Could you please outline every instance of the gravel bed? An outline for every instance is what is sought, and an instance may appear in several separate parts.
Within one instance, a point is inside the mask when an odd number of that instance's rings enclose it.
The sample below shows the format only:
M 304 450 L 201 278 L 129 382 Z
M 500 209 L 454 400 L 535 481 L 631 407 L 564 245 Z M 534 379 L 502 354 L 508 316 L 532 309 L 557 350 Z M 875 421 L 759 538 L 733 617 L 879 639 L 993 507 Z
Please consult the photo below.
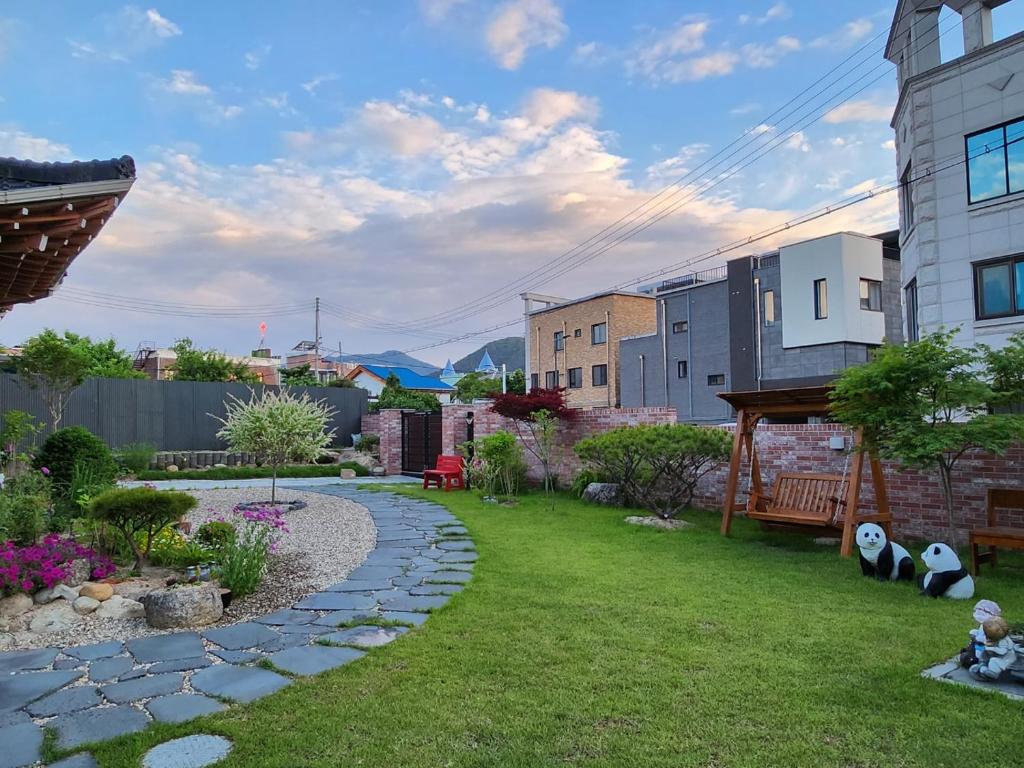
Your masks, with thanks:
M 309 492 L 279 490 L 279 499 L 306 501 L 307 507 L 287 514 L 289 532 L 282 539 L 277 553 L 272 556 L 268 572 L 257 593 L 232 603 L 217 627 L 247 620 L 291 605 L 304 596 L 341 581 L 364 560 L 376 545 L 376 529 L 369 513 L 363 506 L 342 498 Z M 0 650 L 82 645 L 165 633 L 147 625 L 144 619 L 103 619 L 87 616 L 66 630 L 42 634 L 24 632 L 0 634 Z M 220 514 L 228 514 L 237 503 L 269 498 L 269 489 L 260 488 L 189 491 L 198 499 L 197 508 L 188 515 L 194 526 Z

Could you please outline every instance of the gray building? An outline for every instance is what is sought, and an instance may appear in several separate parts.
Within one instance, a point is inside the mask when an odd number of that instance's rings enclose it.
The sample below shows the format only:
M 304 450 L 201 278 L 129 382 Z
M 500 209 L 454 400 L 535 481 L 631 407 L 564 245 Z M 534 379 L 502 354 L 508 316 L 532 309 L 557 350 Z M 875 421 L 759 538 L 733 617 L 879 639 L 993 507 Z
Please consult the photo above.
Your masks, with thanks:
M 845 368 L 867 361 L 871 349 L 888 339 L 899 344 L 903 340 L 898 239 L 896 231 L 875 237 L 843 232 L 786 246 L 775 252 L 730 260 L 726 265 L 671 280 L 651 289 L 657 300 L 657 332 L 623 339 L 620 343 L 621 404 L 625 407 L 669 405 L 677 409 L 680 421 L 713 423 L 732 418 L 731 408 L 717 396 L 719 392 L 824 384 Z

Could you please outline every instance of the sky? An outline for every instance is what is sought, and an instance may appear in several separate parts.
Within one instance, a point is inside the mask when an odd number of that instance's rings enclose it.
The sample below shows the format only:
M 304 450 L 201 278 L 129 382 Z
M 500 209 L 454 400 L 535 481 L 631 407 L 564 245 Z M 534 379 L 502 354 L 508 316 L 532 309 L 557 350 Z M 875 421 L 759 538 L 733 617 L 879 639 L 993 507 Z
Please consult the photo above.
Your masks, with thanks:
M 324 347 L 352 353 L 399 349 L 440 365 L 493 338 L 522 333 L 520 291 L 577 297 L 640 279 L 896 179 L 890 121 L 896 97 L 895 74 L 881 53 L 896 3 L 811 0 L 649 0 L 643 4 L 603 0 L 427 0 L 385 3 L 297 0 L 287 3 L 156 1 L 157 5 L 53 0 L 0 7 L 0 155 L 48 161 L 134 156 L 138 180 L 98 239 L 81 254 L 55 297 L 14 309 L 0 324 L 0 343 L 15 344 L 47 326 L 116 340 L 127 349 L 189 337 L 199 345 L 242 354 L 257 345 L 265 321 L 267 346 L 281 354 L 314 334 L 314 297 L 322 301 L 321 330 Z M 896 227 L 896 197 L 889 193 L 741 249 L 678 268 L 679 274 L 831 231 L 879 232 Z M 997 38 L 1024 27 L 1024 10 L 1012 2 L 994 15 Z M 943 59 L 960 54 L 959 18 L 946 12 L 941 23 Z

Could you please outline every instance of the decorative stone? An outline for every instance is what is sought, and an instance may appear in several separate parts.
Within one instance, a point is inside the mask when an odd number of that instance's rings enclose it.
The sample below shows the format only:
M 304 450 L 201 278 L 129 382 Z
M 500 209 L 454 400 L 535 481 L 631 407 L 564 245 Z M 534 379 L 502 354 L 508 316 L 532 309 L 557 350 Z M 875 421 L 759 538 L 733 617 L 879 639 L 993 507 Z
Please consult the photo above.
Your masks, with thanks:
M 175 693 L 181 690 L 184 680 L 183 673 L 169 673 L 148 676 L 128 681 L 110 684 L 102 687 L 102 693 L 110 701 L 117 704 L 123 704 L 138 700 Z
M 55 593 L 54 589 L 49 589 L 45 588 L 36 592 L 33 596 L 33 601 L 38 605 L 44 605 L 51 602 L 58 597 Z
M 177 472 L 179 471 L 179 467 L 177 465 L 173 464 L 169 464 L 164 468 L 168 472 Z
M 599 483 L 595 482 L 588 484 L 582 495 L 582 500 L 599 504 L 616 506 L 620 504 L 621 495 L 618 483 Z
M 65 649 L 64 654 L 87 661 L 111 657 L 120 653 L 123 648 L 123 643 L 119 641 L 110 641 L 91 645 L 81 646 Z
M 147 622 L 152 626 L 158 628 L 168 628 L 206 626 L 219 620 L 223 614 L 223 604 L 218 589 L 208 584 L 190 586 L 179 586 L 154 590 L 147 595 L 144 605 Z
M 79 596 L 79 587 L 73 587 L 66 584 L 58 584 L 53 590 L 54 597 L 63 599 L 72 602 Z
M 68 574 L 65 580 L 65 584 L 71 587 L 76 587 L 87 581 L 91 575 L 91 564 L 88 559 L 80 558 L 71 562 L 68 570 Z
M 107 659 L 98 660 L 90 664 L 89 669 L 89 680 L 96 682 L 104 682 L 116 679 L 133 668 L 133 663 L 130 657 L 126 656 L 118 656 Z
M 343 645 L 348 645 L 366 649 L 380 647 L 390 643 L 408 631 L 408 627 L 380 627 L 367 625 L 355 627 L 328 635 L 323 639 L 327 642 Z
M 167 723 L 179 723 L 188 721 L 197 717 L 221 711 L 227 708 L 224 704 L 208 697 L 197 694 L 176 694 L 168 696 L 158 697 L 149 701 L 146 708 L 156 721 Z
M 39 698 L 60 689 L 84 675 L 81 671 L 68 670 L 66 671 L 48 671 L 23 673 L 0 678 L 0 715 L 19 709 Z
M 15 594 L 8 597 L 0 599 L 0 619 L 10 619 L 18 616 L 32 609 L 34 604 L 32 596 L 24 594 Z
M 191 684 L 194 689 L 215 697 L 228 699 L 242 703 L 247 703 L 277 691 L 291 683 L 288 679 L 271 671 L 255 667 L 242 667 L 229 664 L 218 664 L 196 672 L 191 679 Z
M 350 468 L 342 468 L 339 473 L 339 479 L 349 480 L 356 479 L 357 475 L 356 471 Z
M 77 614 L 68 602 L 54 602 L 48 605 L 42 606 L 34 612 L 29 627 L 30 631 L 41 634 L 45 633 L 65 631 L 82 621 L 81 617 Z
M 144 580 L 131 580 L 114 585 L 114 593 L 128 599 L 142 602 L 145 596 L 152 592 L 156 587 L 164 585 L 160 582 L 155 583 Z
M 129 651 L 139 663 L 148 663 L 191 658 L 204 655 L 205 651 L 201 638 L 195 633 L 174 633 L 130 640 L 127 644 Z
M 57 746 L 62 749 L 70 749 L 89 742 L 110 740 L 119 736 L 144 730 L 149 722 L 145 714 L 132 706 L 112 706 L 114 707 L 95 708 L 60 716 L 49 725 L 57 730 Z
M 0 653 L 0 675 L 23 670 L 43 669 L 53 663 L 59 650 L 52 649 L 39 649 L 15 651 Z
M 94 615 L 99 618 L 126 619 L 131 618 L 145 618 L 146 614 L 145 606 L 140 602 L 115 594 L 112 598 L 101 603 Z
M 665 519 L 653 516 L 630 516 L 625 518 L 625 522 L 630 524 L 656 528 L 664 530 L 680 530 L 691 526 L 692 524 L 684 520 Z
M 81 615 L 86 615 L 91 613 L 98 609 L 101 604 L 99 600 L 86 596 L 81 596 L 76 598 L 72 605 L 75 612 Z
M 219 762 L 227 756 L 232 748 L 231 742 L 224 737 L 209 735 L 194 735 L 171 740 L 150 749 L 144 756 L 142 762 L 143 768 L 201 768 Z
M 211 642 L 228 650 L 240 650 L 254 647 L 278 638 L 278 634 L 264 625 L 252 622 L 245 622 L 226 627 L 205 631 L 204 636 Z
M 0 756 L 0 765 L 4 768 L 16 768 L 33 765 L 41 760 L 41 750 L 43 742 L 43 730 L 34 723 L 29 722 L 0 728 L 0 744 L 4 745 Z
M 79 592 L 79 596 L 84 597 L 89 597 L 101 602 L 108 600 L 114 595 L 114 589 L 112 585 L 104 583 L 97 583 L 87 582 L 82 584 Z
M 31 703 L 28 707 L 28 712 L 34 717 L 50 717 L 86 709 L 101 704 L 102 700 L 97 689 L 91 686 L 81 686 L 64 689 Z
M 386 469 L 382 466 L 375 466 L 370 469 L 371 476 L 376 477 L 382 477 L 386 475 Z
M 270 625 L 305 624 L 313 622 L 318 616 L 314 613 L 289 609 L 282 609 L 253 620 L 259 623 Z
M 361 651 L 350 648 L 342 648 L 318 645 L 313 645 L 286 649 L 270 655 L 269 660 L 277 667 L 292 674 L 305 676 L 317 674 L 341 666 L 357 659 L 366 654 Z

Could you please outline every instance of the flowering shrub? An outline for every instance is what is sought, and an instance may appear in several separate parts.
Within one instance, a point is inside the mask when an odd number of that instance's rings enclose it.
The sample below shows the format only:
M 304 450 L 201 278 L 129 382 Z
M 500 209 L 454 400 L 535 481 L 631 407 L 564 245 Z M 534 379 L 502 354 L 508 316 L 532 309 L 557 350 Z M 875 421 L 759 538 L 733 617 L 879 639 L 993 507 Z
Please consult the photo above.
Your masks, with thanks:
M 222 586 L 232 591 L 234 597 L 244 596 L 255 591 L 266 572 L 269 556 L 277 547 L 282 535 L 288 533 L 284 509 L 269 505 L 249 506 L 239 505 L 234 508 L 236 536 L 221 549 L 221 558 L 219 580 Z M 222 519 L 217 522 L 228 522 Z
M 115 569 L 113 562 L 71 539 L 52 534 L 43 539 L 41 543 L 20 547 L 9 541 L 0 544 L 0 592 L 6 595 L 18 592 L 32 593 L 43 588 L 51 588 L 69 577 L 71 562 L 77 559 L 89 560 L 92 579 L 102 579 L 112 574 Z

